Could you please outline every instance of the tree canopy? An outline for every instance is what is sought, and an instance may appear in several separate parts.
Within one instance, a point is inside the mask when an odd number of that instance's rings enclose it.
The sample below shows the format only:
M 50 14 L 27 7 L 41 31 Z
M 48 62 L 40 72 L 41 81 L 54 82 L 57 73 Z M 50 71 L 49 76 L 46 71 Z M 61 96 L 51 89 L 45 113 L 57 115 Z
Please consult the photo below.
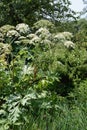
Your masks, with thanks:
M 1 0 L 0 5 L 0 25 L 7 24 L 11 24 L 16 25 L 16 24 L 21 22 L 25 22 L 31 25 L 42 18 L 51 20 L 52 21 L 55 23 L 56 21 L 60 21 L 65 19 L 74 18 L 75 12 L 70 9 L 69 6 L 71 4 L 69 0 L 24 0 L 26 1 L 22 0 L 20 0 L 14 1 L 16 0 L 11 0 L 5 1 L 7 0 Z
M 84 5 L 85 5 L 82 12 L 82 15 L 87 14 L 87 0 L 83 0 Z

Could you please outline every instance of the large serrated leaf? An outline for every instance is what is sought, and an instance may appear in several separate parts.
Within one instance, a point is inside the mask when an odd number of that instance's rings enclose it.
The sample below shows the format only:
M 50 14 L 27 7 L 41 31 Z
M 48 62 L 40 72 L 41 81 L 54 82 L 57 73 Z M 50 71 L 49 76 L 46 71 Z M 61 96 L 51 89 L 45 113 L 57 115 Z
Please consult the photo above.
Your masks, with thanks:
M 14 107 L 11 111 L 10 109 L 10 112 L 9 117 L 14 124 L 18 119 L 20 115 L 21 112 L 20 111 L 19 106 Z
M 21 101 L 21 103 L 23 106 L 28 103 L 29 104 L 31 104 L 30 100 L 33 99 L 37 99 L 37 97 L 35 93 L 33 93 L 26 95 Z

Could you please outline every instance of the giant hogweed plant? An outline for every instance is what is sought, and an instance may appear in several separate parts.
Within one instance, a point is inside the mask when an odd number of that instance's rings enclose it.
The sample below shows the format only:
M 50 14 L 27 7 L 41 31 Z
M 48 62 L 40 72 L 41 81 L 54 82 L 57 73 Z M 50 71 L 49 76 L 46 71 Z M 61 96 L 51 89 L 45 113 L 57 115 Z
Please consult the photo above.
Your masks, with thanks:
M 64 105 L 67 104 L 66 98 L 69 94 L 75 87 L 79 87 L 78 84 L 81 80 L 85 80 L 86 78 L 86 57 L 87 53 L 86 49 L 82 48 L 80 51 L 79 48 L 75 46 L 75 44 L 70 41 L 72 36 L 70 33 L 65 33 L 52 34 L 45 28 L 41 28 L 33 34 L 29 34 L 26 36 L 19 36 L 19 34 L 15 40 L 14 35 L 10 35 L 13 37 L 7 38 L 7 39 L 10 43 L 12 49 L 10 54 L 11 58 L 9 63 L 5 64 L 2 63 L 2 59 L 0 62 L 0 97 L 0 127 L 5 130 L 6 129 L 22 129 L 21 127 L 24 123 L 24 121 L 26 125 L 31 124 L 30 119 L 33 118 L 33 120 L 38 119 L 42 111 L 43 115 L 42 118 L 44 118 L 47 120 L 51 121 L 52 119 L 52 114 L 57 113 L 55 112 L 62 113 L 61 116 L 62 119 L 62 114 L 66 114 Z M 13 34 L 13 31 L 9 33 Z M 13 39 L 12 43 L 11 43 L 12 38 L 13 38 Z M 6 39 L 4 40 L 7 42 Z M 47 32 L 47 37 L 46 35 Z M 6 58 L 5 61 L 6 63 Z M 22 34 L 23 35 L 23 31 Z
M 1 117 L 1 124 L 9 126 L 7 127 L 8 129 L 11 124 L 15 124 L 19 120 L 20 120 L 19 123 L 20 124 L 21 119 L 23 115 L 20 115 L 25 112 L 26 116 L 28 113 L 26 113 L 27 109 L 31 109 L 29 111 L 33 113 L 35 113 L 35 109 L 40 109 L 41 106 L 41 109 L 45 109 L 47 105 L 47 108 L 51 108 L 51 103 L 49 99 L 50 96 L 47 96 L 46 95 L 47 91 L 45 91 L 40 87 L 48 84 L 49 84 L 49 81 L 47 75 L 44 74 L 44 66 L 42 67 L 43 69 L 39 68 L 41 67 L 43 63 L 40 64 L 40 58 L 38 57 L 37 56 L 37 61 L 35 61 L 36 57 L 36 50 L 35 49 L 35 53 L 33 56 L 29 53 L 27 49 L 25 49 L 27 48 L 23 49 L 13 58 L 8 66 L 9 67 L 2 65 L 0 70 L 2 75 L 0 75 L 1 79 L 2 80 L 0 97 L 1 97 L 0 101 L 1 107 L 1 111 L 0 111 L 2 116 Z M 32 58 L 32 62 L 25 65 L 25 59 L 28 58 Z M 34 67 L 38 66 L 39 71 L 36 76 L 34 73 L 35 73 Z M 6 128 L 2 126 L 4 130 Z M 40 91 L 42 92 L 38 92 L 38 90 Z M 43 56 L 42 59 L 44 59 Z M 33 52 L 34 54 L 34 49 Z M 45 80 L 43 79 L 46 78 Z M 47 98 L 47 97 L 48 97 L 48 101 Z M 29 102 L 30 99 L 30 104 Z M 38 53 L 38 49 L 37 51 Z M 50 95 L 50 93 L 48 94 Z M 23 112 L 22 110 L 23 108 Z M 8 117 L 8 121 L 7 119 Z M 39 54 L 37 55 L 38 56 Z M 29 57 L 30 56 L 32 57 Z M 28 105 L 25 105 L 26 104 Z
M 37 111 L 38 111 L 38 114 L 36 114 L 36 118 L 38 115 L 40 110 L 45 110 L 46 108 L 49 113 L 50 109 L 57 108 L 57 104 L 56 106 L 52 105 L 54 104 L 50 91 L 47 92 L 46 86 L 48 86 L 48 84 L 53 84 L 51 83 L 55 80 L 57 80 L 55 74 L 53 77 L 53 72 L 50 72 L 50 65 L 53 61 L 53 57 L 50 62 L 50 57 L 51 59 L 52 55 L 48 49 L 47 54 L 44 51 L 42 55 L 40 52 L 39 52 L 41 48 L 37 48 L 37 47 L 32 50 L 33 54 L 32 56 L 30 53 L 26 48 L 19 51 L 15 57 L 16 58 L 13 58 L 8 66 L 9 67 L 5 66 L 2 65 L 0 70 L 1 70 L 2 75 L 0 75 L 2 82 L 0 83 L 2 83 L 0 95 L 0 101 L 1 107 L 0 111 L 1 117 L 1 128 L 4 129 L 10 129 L 10 128 L 13 123 L 13 126 L 20 125 L 18 126 L 22 125 L 23 121 L 28 121 L 28 116 L 31 112 L 34 116 Z M 27 58 L 31 58 L 33 60 L 26 65 L 25 64 L 25 59 Z M 34 67 L 38 67 L 37 74 L 35 75 L 36 71 L 35 73 Z M 55 97 L 54 100 L 55 102 Z M 37 58 L 37 62 L 36 60 Z

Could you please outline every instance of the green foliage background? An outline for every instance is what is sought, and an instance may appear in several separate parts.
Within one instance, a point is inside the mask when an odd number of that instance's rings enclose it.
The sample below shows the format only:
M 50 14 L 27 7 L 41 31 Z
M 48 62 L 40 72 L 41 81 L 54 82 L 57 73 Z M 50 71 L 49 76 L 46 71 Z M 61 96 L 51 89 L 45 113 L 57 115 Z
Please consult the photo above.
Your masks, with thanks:
M 87 24 L 87 20 L 81 19 L 76 21 L 72 21 L 66 20 L 67 17 L 71 18 L 72 16 L 75 18 L 72 14 L 73 12 L 69 9 L 70 1 L 62 0 L 56 3 L 55 2 L 50 0 L 48 1 L 32 1 L 27 0 L 25 1 L 16 1 L 10 0 L 7 2 L 3 0 L 0 3 L 0 15 L 1 18 L 0 23 L 1 27 L 0 28 L 0 130 L 87 130 L 87 30 L 86 32 Z M 47 13 L 44 20 L 44 15 L 42 12 L 42 8 Z M 10 15 L 10 11 L 15 7 L 13 11 L 14 15 Z M 57 10 L 57 15 L 55 14 L 57 6 L 61 10 Z M 47 16 L 50 16 L 50 20 L 46 20 Z M 28 15 L 27 11 L 31 12 Z M 55 5 L 53 7 L 53 2 Z M 20 8 L 25 7 L 27 8 Z
M 15 25 L 18 23 L 22 22 L 27 23 L 31 25 L 32 25 L 37 21 L 43 18 L 46 19 L 48 19 L 54 22 L 54 23 L 60 21 L 64 20 L 65 19 L 74 18 L 75 12 L 69 8 L 70 2 L 69 0 L 57 0 L 59 1 L 53 0 L 43 0 L 45 1 L 41 0 L 20 0 L 14 1 L 16 0 L 11 0 L 5 1 L 7 0 L 1 0 L 0 3 L 0 25 L 8 24 Z

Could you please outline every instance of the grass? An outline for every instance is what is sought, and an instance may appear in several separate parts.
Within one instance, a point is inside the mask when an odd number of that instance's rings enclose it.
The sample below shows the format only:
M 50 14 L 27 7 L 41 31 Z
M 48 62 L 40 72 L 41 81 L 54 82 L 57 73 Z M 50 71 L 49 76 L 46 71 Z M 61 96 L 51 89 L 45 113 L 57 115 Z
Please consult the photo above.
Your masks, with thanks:
M 45 111 L 45 112 L 40 111 L 39 115 L 36 117 L 32 116 L 32 114 L 29 114 L 28 116 L 28 120 L 26 122 L 22 122 L 22 125 L 16 126 L 12 126 L 11 130 L 87 130 L 87 106 L 84 107 L 84 104 L 79 104 L 79 107 L 78 104 L 74 104 L 72 108 L 70 108 L 66 105 L 68 104 L 61 104 L 62 109 L 60 111 L 59 109 L 53 112 L 55 114 L 51 115 L 49 115 L 51 114 Z

